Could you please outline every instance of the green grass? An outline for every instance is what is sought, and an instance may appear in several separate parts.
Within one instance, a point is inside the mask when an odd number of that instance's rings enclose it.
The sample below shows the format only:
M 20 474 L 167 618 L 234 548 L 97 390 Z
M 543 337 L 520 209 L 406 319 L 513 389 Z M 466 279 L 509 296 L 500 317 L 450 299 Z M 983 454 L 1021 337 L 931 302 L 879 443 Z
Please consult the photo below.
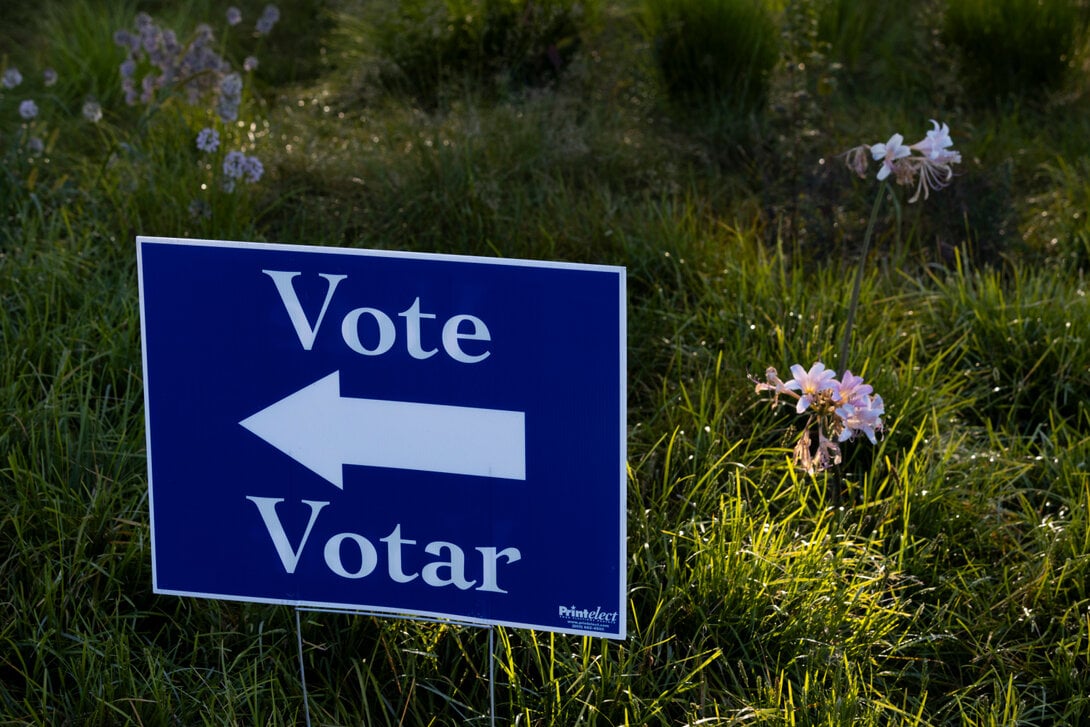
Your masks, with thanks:
M 753 113 L 762 109 L 768 93 L 769 74 L 780 55 L 775 5 L 759 0 L 674 0 L 670 1 L 644 0 L 643 24 L 649 38 L 655 65 L 667 95 L 681 105 L 700 106 L 705 113 L 723 106 L 735 113 Z
M 855 28 L 884 27 L 875 5 L 836 2 L 834 24 L 814 3 L 786 3 L 785 58 L 771 74 L 767 109 L 746 121 L 677 107 L 657 75 L 637 0 L 602 4 L 558 76 L 543 84 L 477 88 L 460 77 L 436 78 L 432 105 L 380 82 L 392 59 L 357 44 L 372 18 L 348 0 L 287 1 L 267 47 L 239 37 L 233 53 L 265 52 L 229 141 L 264 160 L 265 178 L 228 196 L 216 185 L 216 166 L 194 149 L 195 134 L 212 119 L 208 107 L 170 100 L 149 109 L 122 104 L 112 27 L 143 9 L 182 31 L 205 19 L 221 30 L 216 4 L 49 2 L 4 5 L 0 54 L 29 80 L 0 97 L 0 535 L 0 725 L 294 725 L 303 723 L 293 612 L 281 607 L 159 596 L 152 593 L 134 235 L 182 235 L 625 264 L 629 273 L 628 639 L 624 643 L 504 628 L 495 632 L 497 723 L 527 725 L 1057 725 L 1090 722 L 1090 348 L 1086 78 L 1072 73 L 1046 105 L 971 105 L 951 48 L 938 58 L 942 13 L 919 13 L 920 33 L 891 28 L 862 43 Z M 305 612 L 302 627 L 310 708 L 316 724 L 488 725 L 488 633 L 440 624 Z M 755 394 L 750 375 L 836 357 L 875 181 L 855 179 L 836 155 L 901 131 L 914 142 L 932 117 L 947 121 L 964 159 L 951 186 L 912 206 L 901 192 L 881 209 L 863 277 L 850 360 L 886 400 L 886 431 L 878 443 L 848 442 L 842 466 L 812 477 L 791 468 L 797 417 Z M 105 118 L 93 127 L 79 116 L 87 92 L 103 100 Z M 38 98 L 42 116 L 24 129 L 15 109 L 24 96 Z M 44 133 L 47 153 L 31 157 L 19 150 L 25 132 Z M 35 79 L 47 64 L 64 73 L 49 92 Z M 194 219 L 188 204 L 204 193 L 211 215 Z M 239 5 L 252 20 L 264 3 Z
M 948 42 L 958 50 L 963 71 L 973 82 L 973 93 L 979 101 L 1005 103 L 1010 97 L 1039 98 L 1061 87 L 1065 75 L 1074 65 L 1074 56 L 1086 40 L 1087 8 L 1076 0 L 1058 0 L 1042 3 L 1031 0 L 997 0 L 993 3 L 974 0 L 950 0 L 946 8 L 943 31 Z

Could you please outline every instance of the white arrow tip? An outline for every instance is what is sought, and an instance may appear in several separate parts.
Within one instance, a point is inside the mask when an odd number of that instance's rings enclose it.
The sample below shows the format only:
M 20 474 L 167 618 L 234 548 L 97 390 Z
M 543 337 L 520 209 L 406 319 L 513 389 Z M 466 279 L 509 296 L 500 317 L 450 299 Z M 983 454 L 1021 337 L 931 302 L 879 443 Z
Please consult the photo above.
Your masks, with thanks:
M 322 417 L 316 414 L 330 409 L 340 397 L 339 370 L 334 372 L 239 422 L 246 429 L 339 488 L 343 490 L 343 475 L 338 440 L 344 434 L 336 416 Z

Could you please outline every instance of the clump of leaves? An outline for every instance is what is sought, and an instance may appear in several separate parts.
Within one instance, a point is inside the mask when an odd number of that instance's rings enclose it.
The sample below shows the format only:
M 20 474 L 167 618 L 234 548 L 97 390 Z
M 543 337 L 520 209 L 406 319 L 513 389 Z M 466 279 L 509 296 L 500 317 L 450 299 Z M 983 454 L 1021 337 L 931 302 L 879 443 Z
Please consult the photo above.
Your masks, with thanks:
M 1087 23 L 1087 12 L 1077 0 L 952 0 L 948 4 L 943 25 L 943 34 L 960 55 L 967 88 L 982 102 L 1004 101 L 1010 98 L 1035 98 L 1059 89 L 1065 79 L 1073 57 L 1083 39 Z
M 671 100 L 684 105 L 724 107 L 737 112 L 748 113 L 761 109 L 768 98 L 770 73 L 780 57 L 780 33 L 774 12 L 764 0 L 646 0 L 644 7 L 644 27 L 653 47 L 654 62 L 665 90 Z
M 407 0 L 395 2 L 375 2 L 355 14 L 342 13 L 339 34 L 344 45 L 370 47 L 377 55 L 382 80 L 385 86 L 406 92 L 428 107 L 441 102 L 444 88 L 472 87 L 475 91 L 496 92 L 548 84 L 559 76 L 579 47 L 584 26 L 596 16 L 596 3 L 569 0 Z

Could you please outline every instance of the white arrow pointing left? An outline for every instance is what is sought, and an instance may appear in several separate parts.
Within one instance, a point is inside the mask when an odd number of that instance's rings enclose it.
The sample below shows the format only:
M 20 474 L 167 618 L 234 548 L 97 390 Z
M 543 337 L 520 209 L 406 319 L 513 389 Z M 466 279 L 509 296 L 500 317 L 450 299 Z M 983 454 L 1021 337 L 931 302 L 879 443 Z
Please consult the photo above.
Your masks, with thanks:
M 338 370 L 248 417 L 239 424 L 339 488 L 343 489 L 343 465 L 361 465 L 519 480 L 525 480 L 525 412 L 371 399 L 341 398 Z

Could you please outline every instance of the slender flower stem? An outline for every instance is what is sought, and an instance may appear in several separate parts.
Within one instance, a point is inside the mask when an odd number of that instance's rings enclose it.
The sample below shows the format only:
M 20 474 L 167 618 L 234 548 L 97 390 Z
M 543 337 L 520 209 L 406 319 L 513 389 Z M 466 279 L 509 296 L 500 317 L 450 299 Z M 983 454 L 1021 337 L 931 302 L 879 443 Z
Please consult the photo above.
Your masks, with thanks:
M 842 376 L 847 369 L 848 359 L 850 350 L 851 338 L 861 285 L 868 254 L 870 243 L 881 203 L 887 192 L 888 183 L 882 183 L 879 187 L 872 208 L 865 234 L 851 294 L 839 356 L 839 369 Z

